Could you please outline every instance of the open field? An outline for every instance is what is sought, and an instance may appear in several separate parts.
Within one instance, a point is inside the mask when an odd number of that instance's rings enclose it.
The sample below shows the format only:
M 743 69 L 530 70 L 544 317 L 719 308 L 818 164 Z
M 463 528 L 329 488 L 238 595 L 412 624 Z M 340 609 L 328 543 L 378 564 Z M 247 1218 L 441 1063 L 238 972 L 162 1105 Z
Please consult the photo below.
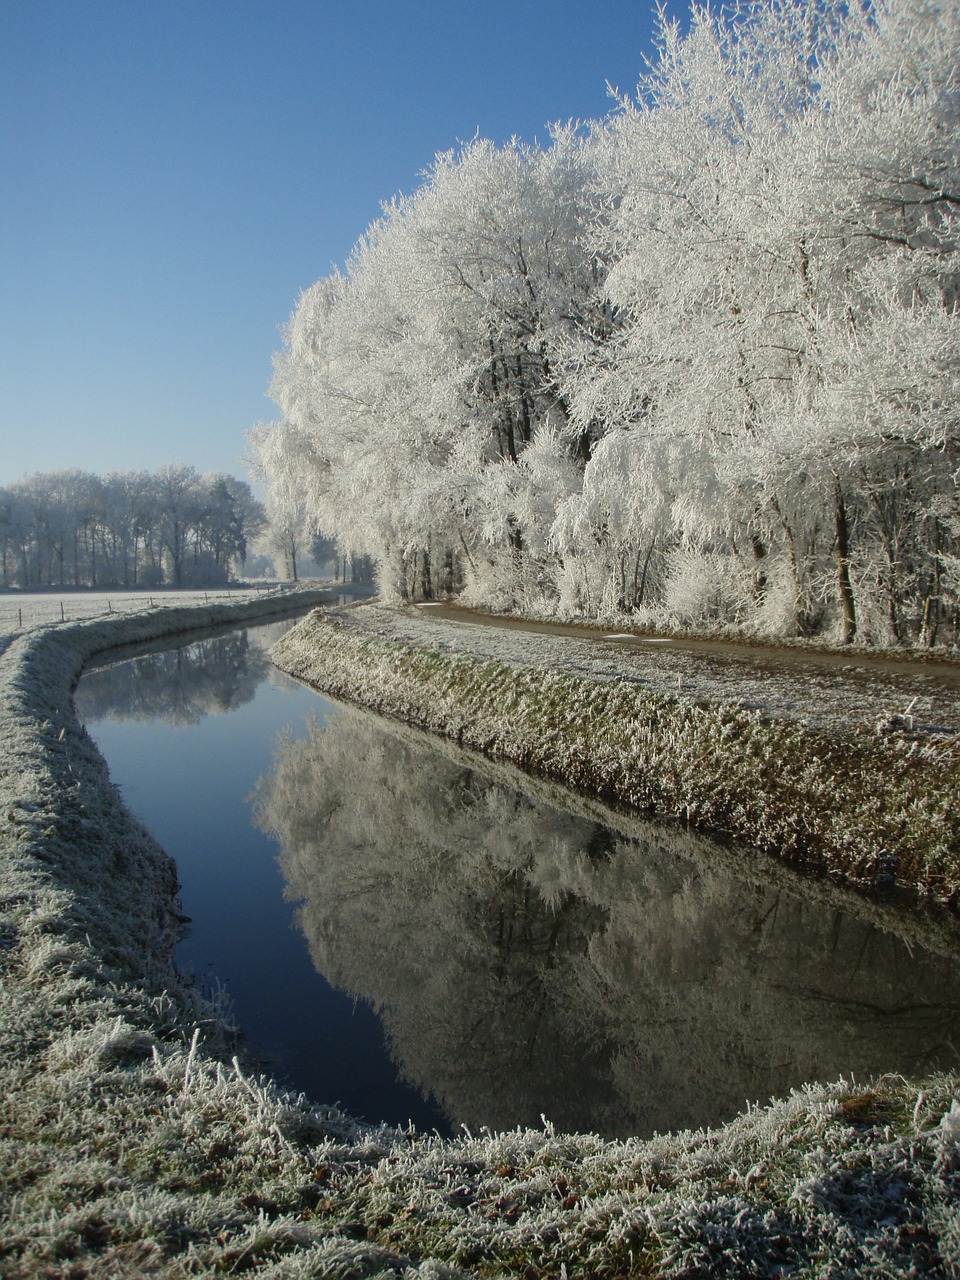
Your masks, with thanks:
M 186 590 L 162 587 L 147 589 L 118 589 L 111 591 L 64 590 L 55 588 L 40 592 L 0 591 L 0 635 L 48 623 L 84 620 L 107 614 L 125 614 L 153 607 L 179 607 L 203 604 L 218 604 L 250 599 L 285 588 L 273 583 Z

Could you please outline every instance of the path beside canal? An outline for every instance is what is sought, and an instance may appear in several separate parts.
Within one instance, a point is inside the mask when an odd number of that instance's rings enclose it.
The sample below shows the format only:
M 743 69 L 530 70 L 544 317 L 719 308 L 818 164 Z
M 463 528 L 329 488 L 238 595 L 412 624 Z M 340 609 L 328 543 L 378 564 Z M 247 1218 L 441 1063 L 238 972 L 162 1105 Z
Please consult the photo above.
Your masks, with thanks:
M 625 810 L 676 819 L 726 835 L 767 854 L 872 889 L 894 884 L 953 902 L 960 892 L 960 693 L 951 669 L 867 668 L 853 655 L 849 664 L 772 662 L 766 654 L 702 652 L 619 633 L 525 625 L 494 625 L 448 607 L 386 607 L 376 603 L 312 613 L 272 650 L 278 666 L 322 690 L 433 732 Z

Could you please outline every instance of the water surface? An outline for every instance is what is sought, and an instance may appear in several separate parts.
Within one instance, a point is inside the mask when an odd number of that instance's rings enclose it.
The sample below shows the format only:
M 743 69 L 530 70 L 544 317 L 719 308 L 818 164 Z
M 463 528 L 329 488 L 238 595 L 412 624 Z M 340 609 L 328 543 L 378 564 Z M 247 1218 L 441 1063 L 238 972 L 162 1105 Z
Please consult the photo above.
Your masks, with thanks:
M 263 651 L 278 629 L 250 629 L 92 672 L 81 681 L 76 703 L 131 807 L 176 859 L 192 930 L 177 959 L 208 983 L 225 982 L 252 1047 L 298 1088 L 370 1119 L 449 1129 L 542 1124 L 619 1135 L 718 1122 L 807 1080 L 956 1067 L 960 1041 L 960 963 L 928 952 L 862 917 L 768 882 L 756 867 L 734 875 L 728 855 L 704 837 L 653 823 L 634 839 L 515 787 L 495 770 L 477 772 L 462 753 L 356 710 L 334 705 L 272 669 Z
M 191 920 L 175 957 L 180 970 L 193 973 L 203 989 L 226 991 L 250 1049 L 284 1080 L 322 1102 L 339 1103 L 352 1114 L 430 1129 L 445 1125 L 443 1115 L 400 1079 L 386 1047 L 381 1022 L 366 1003 L 331 987 L 315 970 L 285 891 L 274 842 L 253 824 L 250 796 L 258 779 L 271 764 L 278 733 L 305 734 L 309 719 L 323 725 L 331 704 L 272 667 L 265 651 L 293 622 L 289 621 L 237 630 L 87 671 L 74 694 L 77 711 L 103 754 L 128 807 L 176 860 L 183 911 Z

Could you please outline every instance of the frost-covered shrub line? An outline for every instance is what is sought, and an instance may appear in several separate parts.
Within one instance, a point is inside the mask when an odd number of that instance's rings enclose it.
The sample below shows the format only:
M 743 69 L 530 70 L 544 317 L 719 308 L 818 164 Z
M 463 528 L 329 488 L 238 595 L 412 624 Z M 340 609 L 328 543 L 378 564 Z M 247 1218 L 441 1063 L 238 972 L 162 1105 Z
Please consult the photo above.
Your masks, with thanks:
M 954 1274 L 960 1264 L 960 1079 L 812 1085 L 717 1130 L 619 1142 L 541 1131 L 469 1135 L 448 1142 L 408 1132 L 363 1127 L 332 1109 L 290 1094 L 246 1067 L 224 1011 L 205 1002 L 171 970 L 176 883 L 169 858 L 122 806 L 101 758 L 73 715 L 70 693 L 82 664 L 104 647 L 267 612 L 261 600 L 254 606 L 152 611 L 137 617 L 41 629 L 14 639 L 0 656 L 0 1269 L 5 1279 L 248 1274 L 279 1279 L 301 1277 L 508 1275 L 723 1274 Z
M 360 613 L 341 614 L 333 626 L 314 613 L 275 645 L 272 656 L 280 667 L 326 691 L 447 736 L 462 744 L 625 808 L 670 816 L 729 834 L 771 854 L 840 875 L 854 883 L 878 886 L 895 882 L 954 902 L 960 889 L 960 825 L 957 820 L 960 762 L 953 748 L 905 749 L 902 740 L 854 733 L 840 736 L 724 704 L 703 705 L 645 689 L 634 682 L 599 680 L 573 670 L 540 670 L 377 635 Z

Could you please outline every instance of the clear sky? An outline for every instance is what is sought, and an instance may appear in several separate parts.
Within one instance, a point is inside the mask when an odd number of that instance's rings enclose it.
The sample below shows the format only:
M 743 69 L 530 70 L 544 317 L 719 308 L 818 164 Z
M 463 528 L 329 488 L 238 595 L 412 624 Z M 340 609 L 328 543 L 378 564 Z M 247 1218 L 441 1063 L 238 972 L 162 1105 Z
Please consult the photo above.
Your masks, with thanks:
M 72 467 L 102 473 L 180 462 L 243 476 L 244 431 L 277 412 L 267 393 L 279 332 L 302 289 L 343 262 L 386 198 L 413 189 L 435 154 L 471 137 L 546 139 L 548 121 L 599 118 L 612 108 L 606 82 L 632 94 L 650 46 L 654 0 L 255 0 L 2 0 L 0 24 L 0 486 L 31 472 Z

